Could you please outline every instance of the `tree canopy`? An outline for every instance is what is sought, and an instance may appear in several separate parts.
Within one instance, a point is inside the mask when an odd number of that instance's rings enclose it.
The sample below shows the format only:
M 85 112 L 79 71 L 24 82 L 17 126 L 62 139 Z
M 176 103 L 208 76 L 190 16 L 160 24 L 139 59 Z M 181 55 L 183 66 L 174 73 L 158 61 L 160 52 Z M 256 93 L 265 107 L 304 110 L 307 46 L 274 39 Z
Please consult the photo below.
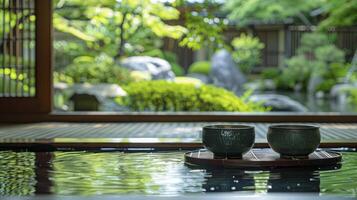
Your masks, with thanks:
M 292 1 L 280 0 L 228 0 L 224 6 L 224 10 L 229 11 L 228 17 L 239 25 L 243 26 L 256 21 L 261 21 L 265 22 L 274 21 L 283 21 L 289 17 L 300 16 L 305 13 L 316 7 L 321 6 L 323 0 L 296 0 Z M 301 20 L 306 20 L 305 18 Z

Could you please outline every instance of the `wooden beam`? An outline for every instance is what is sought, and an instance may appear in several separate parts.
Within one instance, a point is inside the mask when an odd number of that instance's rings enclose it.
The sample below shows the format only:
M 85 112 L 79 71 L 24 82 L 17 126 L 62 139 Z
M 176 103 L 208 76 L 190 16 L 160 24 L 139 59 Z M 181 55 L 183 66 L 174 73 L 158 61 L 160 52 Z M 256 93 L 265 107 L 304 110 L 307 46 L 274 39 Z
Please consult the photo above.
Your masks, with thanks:
M 5 123 L 17 123 L 40 122 L 217 122 L 221 121 L 228 122 L 268 122 L 272 123 L 285 122 L 301 122 L 324 123 L 357 123 L 357 115 L 351 114 L 323 113 L 242 113 L 220 112 L 146 112 L 128 112 L 124 113 L 116 112 L 67 112 L 63 113 L 54 113 L 46 114 L 36 113 L 14 114 L 0 114 L 0 122 Z

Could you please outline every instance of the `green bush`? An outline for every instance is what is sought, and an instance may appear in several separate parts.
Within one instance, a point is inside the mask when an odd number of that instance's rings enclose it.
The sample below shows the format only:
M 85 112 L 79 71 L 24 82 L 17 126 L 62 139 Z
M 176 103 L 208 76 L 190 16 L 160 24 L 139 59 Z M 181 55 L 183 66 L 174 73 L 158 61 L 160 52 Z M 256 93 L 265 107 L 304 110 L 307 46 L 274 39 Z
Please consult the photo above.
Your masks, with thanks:
M 157 81 L 149 81 L 132 83 L 124 87 L 128 94 L 127 97 L 117 99 L 118 103 L 123 104 L 129 107 L 134 111 L 233 111 L 242 112 L 263 111 L 267 111 L 267 109 L 256 103 L 246 101 L 246 96 L 243 98 L 239 98 L 233 93 L 224 89 L 209 85 L 196 86 L 192 84 L 181 84 L 159 80 Z
M 264 47 L 264 44 L 260 42 L 258 38 L 242 33 L 239 37 L 233 39 L 231 44 L 233 45 L 234 51 L 232 55 L 234 59 L 239 65 L 240 69 L 245 73 L 249 73 L 252 69 L 256 65 L 260 64 L 261 60 L 261 51 Z
M 301 45 L 297 51 L 297 55 L 292 57 L 286 61 L 287 67 L 283 69 L 282 75 L 278 79 L 278 88 L 283 89 L 293 89 L 298 86 L 303 90 L 307 90 L 308 82 L 314 75 L 322 78 L 324 81 L 315 88 L 316 91 L 321 91 L 328 92 L 332 86 L 339 82 L 340 79 L 346 75 L 348 68 L 344 63 L 344 52 L 335 46 L 327 35 L 323 33 L 317 33 L 307 33 L 302 36 Z
M 343 82 L 343 80 L 348 72 L 349 68 L 350 68 L 350 64 L 334 63 L 333 63 L 329 65 L 328 68 L 324 74 L 322 74 L 322 78 L 324 79 L 324 82 L 323 82 L 316 87 L 317 91 L 329 92 L 332 87 L 336 84 L 340 82 Z M 351 79 L 355 79 L 355 73 L 353 73 Z
M 279 79 L 278 82 L 279 83 L 278 87 L 282 89 L 293 89 L 298 86 L 299 87 L 304 89 L 304 91 L 307 87 L 309 79 L 311 75 L 312 69 L 312 63 L 306 59 L 305 58 L 304 56 L 300 55 L 299 56 L 295 56 L 286 61 L 287 67 L 283 69 L 282 74 Z
M 350 94 L 348 98 L 349 102 L 354 105 L 357 105 L 357 89 L 352 89 L 354 90 L 350 90 L 349 93 Z
M 63 72 L 67 77 L 71 77 L 74 83 L 93 83 L 91 84 L 100 83 L 105 83 L 126 84 L 131 82 L 130 73 L 128 70 L 117 65 L 116 65 L 112 59 L 105 56 L 103 57 L 99 56 L 99 57 L 82 56 L 76 58 L 73 63 L 65 68 Z
M 210 73 L 211 69 L 211 63 L 208 61 L 197 61 L 190 65 L 188 72 L 191 73 L 195 73 L 207 75 Z
M 302 55 L 303 54 L 310 54 L 308 53 L 314 54 L 314 52 L 315 48 L 323 46 L 330 44 L 331 44 L 334 42 L 330 39 L 329 39 L 328 35 L 323 33 L 317 32 L 314 32 L 310 33 L 306 33 L 302 35 L 299 49 L 297 50 L 298 54 Z
M 179 64 L 175 63 L 171 63 L 172 70 L 176 76 L 182 76 L 184 75 L 184 71 L 183 69 Z
M 263 69 L 261 73 L 261 77 L 264 79 L 272 79 L 274 80 L 278 78 L 281 74 L 281 70 L 278 68 L 265 68 L 267 69 Z

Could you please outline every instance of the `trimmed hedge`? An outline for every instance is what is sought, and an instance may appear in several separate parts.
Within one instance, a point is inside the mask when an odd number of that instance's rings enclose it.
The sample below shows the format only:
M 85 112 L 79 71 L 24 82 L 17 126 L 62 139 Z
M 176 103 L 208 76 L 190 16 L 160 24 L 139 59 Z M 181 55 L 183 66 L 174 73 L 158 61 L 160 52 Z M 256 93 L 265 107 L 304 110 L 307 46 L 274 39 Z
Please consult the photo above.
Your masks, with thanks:
M 191 73 L 196 73 L 200 74 L 209 75 L 209 74 L 211 70 L 211 63 L 208 61 L 198 61 L 190 65 L 188 72 Z
M 123 88 L 129 93 L 127 97 L 117 99 L 117 103 L 127 106 L 134 111 L 233 111 L 242 112 L 265 111 L 269 110 L 259 104 L 246 101 L 246 97 L 242 98 L 238 97 L 233 93 L 224 89 L 209 85 L 196 86 L 192 84 L 181 84 L 159 80 L 157 81 L 148 81 L 132 83 Z

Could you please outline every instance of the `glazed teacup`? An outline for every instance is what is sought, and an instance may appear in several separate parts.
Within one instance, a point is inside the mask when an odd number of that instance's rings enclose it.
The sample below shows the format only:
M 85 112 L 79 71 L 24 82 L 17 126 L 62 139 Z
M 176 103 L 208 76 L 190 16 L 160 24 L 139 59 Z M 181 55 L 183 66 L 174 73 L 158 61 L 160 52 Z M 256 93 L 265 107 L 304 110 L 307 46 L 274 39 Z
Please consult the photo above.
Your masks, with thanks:
M 302 157 L 307 157 L 308 155 L 316 150 L 320 143 L 321 138 L 319 128 L 320 127 L 308 125 L 273 125 L 269 127 L 267 135 L 268 142 L 270 146 L 274 151 L 278 153 L 284 158 L 288 158 L 295 157 L 295 158 Z
M 202 135 L 202 140 L 205 147 L 210 151 L 214 153 L 214 158 L 233 158 L 240 159 L 244 153 L 248 152 L 253 146 L 255 139 L 255 131 L 253 126 L 241 125 L 211 125 L 203 127 Z

